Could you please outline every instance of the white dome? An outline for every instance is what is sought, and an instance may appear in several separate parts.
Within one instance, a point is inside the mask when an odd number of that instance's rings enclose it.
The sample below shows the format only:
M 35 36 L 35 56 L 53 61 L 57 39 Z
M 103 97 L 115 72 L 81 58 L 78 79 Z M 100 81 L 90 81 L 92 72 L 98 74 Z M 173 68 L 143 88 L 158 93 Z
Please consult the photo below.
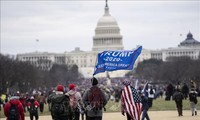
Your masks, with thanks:
M 97 27 L 104 27 L 102 26 L 106 27 L 107 25 L 107 27 L 111 26 L 115 26 L 118 27 L 117 20 L 116 22 L 115 18 L 109 15 L 103 15 L 99 20 L 97 24 Z

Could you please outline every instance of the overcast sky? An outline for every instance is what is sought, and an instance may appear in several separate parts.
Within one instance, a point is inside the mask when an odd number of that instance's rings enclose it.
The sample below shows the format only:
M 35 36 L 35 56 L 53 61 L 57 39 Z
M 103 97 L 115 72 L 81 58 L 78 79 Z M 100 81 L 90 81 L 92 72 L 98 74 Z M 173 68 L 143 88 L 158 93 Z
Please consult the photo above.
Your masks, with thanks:
M 1 1 L 1 53 L 6 54 L 13 54 L 33 52 L 35 51 L 46 52 L 62 53 L 66 51 L 72 51 L 76 47 L 80 47 L 81 50 L 87 51 L 91 51 L 92 47 L 92 39 L 95 33 L 94 31 L 97 25 L 98 20 L 104 15 L 105 0 L 100 1 L 34 1 Z M 175 47 L 186 38 L 189 31 L 193 34 L 194 39 L 200 41 L 200 1 L 178 1 L 174 2 L 158 1 L 141 1 L 143 2 L 135 1 L 108 1 L 108 4 L 111 16 L 113 16 L 117 21 L 121 31 L 121 35 L 123 36 L 123 45 L 126 50 L 132 49 L 141 44 L 145 49 L 159 49 L 171 47 Z

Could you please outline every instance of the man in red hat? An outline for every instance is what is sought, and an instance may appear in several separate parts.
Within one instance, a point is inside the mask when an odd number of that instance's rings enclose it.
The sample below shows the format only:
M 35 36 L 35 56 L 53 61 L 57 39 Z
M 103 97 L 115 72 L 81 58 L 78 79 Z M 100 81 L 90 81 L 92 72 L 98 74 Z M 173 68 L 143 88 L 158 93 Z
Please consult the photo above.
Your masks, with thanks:
M 65 94 L 69 96 L 70 100 L 70 105 L 73 112 L 75 116 L 75 119 L 73 120 L 79 120 L 80 114 L 80 112 L 82 112 L 83 105 L 82 98 L 80 92 L 79 93 L 76 89 L 76 85 L 74 84 L 69 84 L 69 91 Z
M 35 116 L 35 120 L 38 120 L 39 118 L 38 113 L 38 109 L 40 105 L 39 104 L 34 98 L 34 96 L 31 96 L 30 101 L 28 103 L 28 108 L 30 119 L 30 120 L 34 120 L 33 119 Z
M 69 117 L 71 113 L 72 110 L 71 109 L 69 102 L 70 102 L 69 97 L 70 96 L 65 95 L 64 92 L 64 87 L 62 85 L 58 85 L 56 88 L 56 94 L 52 97 L 51 102 L 52 102 L 51 105 L 51 113 L 53 120 L 70 120 L 70 117 Z

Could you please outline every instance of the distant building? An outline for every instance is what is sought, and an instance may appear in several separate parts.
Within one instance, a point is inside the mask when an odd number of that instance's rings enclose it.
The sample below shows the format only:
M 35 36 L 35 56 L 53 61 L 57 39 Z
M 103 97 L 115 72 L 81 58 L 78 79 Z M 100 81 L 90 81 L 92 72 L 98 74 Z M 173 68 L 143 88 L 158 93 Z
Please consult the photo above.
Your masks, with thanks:
M 195 59 L 200 59 L 200 42 L 199 42 L 193 38 L 193 36 L 190 31 L 187 35 L 187 38 L 176 47 L 166 49 L 158 50 L 152 50 L 151 53 L 151 58 L 159 59 L 165 61 L 167 61 L 167 58 L 172 57 L 187 56 L 191 58 L 192 59 L 197 60 Z
M 28 61 L 32 64 L 40 68 L 40 69 L 49 70 L 52 66 L 54 64 L 66 64 L 71 65 L 76 64 L 79 68 L 80 72 L 86 77 L 92 77 L 96 63 L 97 54 L 105 50 L 122 50 L 124 49 L 122 36 L 120 33 L 120 29 L 115 18 L 111 16 L 109 12 L 109 8 L 107 2 L 106 2 L 104 15 L 98 20 L 97 25 L 95 29 L 95 34 L 93 37 L 93 44 L 92 51 L 83 51 L 78 47 L 74 50 L 70 52 L 66 52 L 58 54 L 59 53 L 38 52 L 19 54 L 17 54 L 17 59 L 21 61 Z M 190 32 L 189 32 L 186 39 L 182 42 L 180 44 L 178 47 L 158 50 L 148 50 L 144 48 L 143 48 L 142 52 L 138 58 L 136 62 L 134 67 L 136 67 L 138 63 L 151 58 L 159 59 L 165 61 L 166 61 L 168 57 L 177 56 L 189 56 L 193 59 L 198 59 L 200 55 L 200 43 L 196 40 L 195 40 Z M 125 70 L 118 70 L 120 71 L 115 71 L 109 72 L 110 77 L 123 77 L 127 71 Z M 107 73 L 100 73 L 95 76 L 99 77 L 105 77 Z

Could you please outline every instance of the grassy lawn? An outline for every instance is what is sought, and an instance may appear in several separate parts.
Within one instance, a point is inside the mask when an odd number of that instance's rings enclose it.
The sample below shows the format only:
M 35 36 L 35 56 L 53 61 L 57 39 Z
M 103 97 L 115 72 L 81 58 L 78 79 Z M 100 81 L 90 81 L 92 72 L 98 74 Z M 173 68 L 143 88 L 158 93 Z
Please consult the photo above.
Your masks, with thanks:
M 154 111 L 159 111 L 172 110 L 176 110 L 176 106 L 174 101 L 165 101 L 164 99 L 160 98 L 159 98 L 153 101 L 153 107 L 149 109 L 151 110 Z M 116 103 L 116 102 L 109 101 L 107 105 L 106 106 L 106 112 L 119 112 L 120 110 L 120 103 Z M 186 110 L 190 110 L 190 105 L 189 100 L 183 100 L 183 109 Z M 44 113 L 42 114 L 39 115 L 50 115 L 50 112 L 48 111 L 48 107 L 46 103 L 44 111 Z M 0 118 L 5 117 L 3 113 L 3 108 L 0 112 Z M 200 108 L 200 98 L 199 96 L 198 101 L 199 101 L 197 107 L 199 110 Z M 27 117 L 29 115 L 27 111 L 26 114 Z

